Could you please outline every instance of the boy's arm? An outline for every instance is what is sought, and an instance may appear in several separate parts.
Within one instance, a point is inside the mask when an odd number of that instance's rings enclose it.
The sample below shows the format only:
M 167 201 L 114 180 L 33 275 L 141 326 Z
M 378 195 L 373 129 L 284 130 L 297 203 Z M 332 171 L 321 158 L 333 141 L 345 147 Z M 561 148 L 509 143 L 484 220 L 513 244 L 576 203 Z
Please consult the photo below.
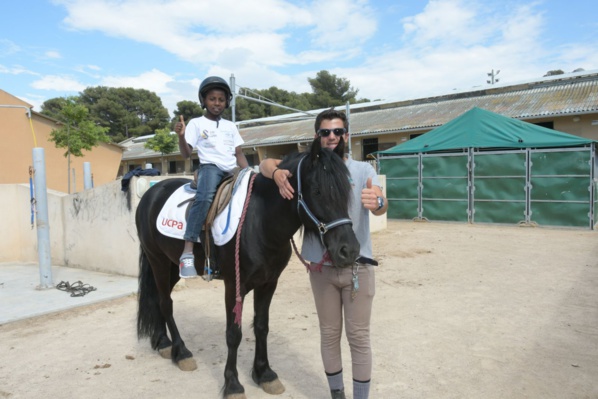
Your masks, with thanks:
M 249 166 L 246 158 L 240 146 L 235 147 L 235 154 L 237 162 L 237 165 L 241 168 L 246 168 Z
M 175 124 L 175 132 L 177 132 L 179 149 L 182 157 L 185 158 L 189 158 L 192 153 L 192 148 L 187 142 L 185 138 L 185 131 L 186 127 L 183 116 L 180 114 L 180 121 Z

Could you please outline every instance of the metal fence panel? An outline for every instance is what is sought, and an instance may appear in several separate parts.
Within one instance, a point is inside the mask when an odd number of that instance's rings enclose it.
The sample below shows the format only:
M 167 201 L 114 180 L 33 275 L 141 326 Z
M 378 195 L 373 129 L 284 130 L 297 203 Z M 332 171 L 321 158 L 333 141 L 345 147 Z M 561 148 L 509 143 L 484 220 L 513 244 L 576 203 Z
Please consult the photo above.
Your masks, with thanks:
M 388 218 L 405 219 L 419 218 L 419 156 L 409 156 L 386 158 L 380 159 L 380 174 L 386 175 L 386 193 L 389 204 L 388 213 Z
M 422 175 L 421 184 L 422 206 L 421 213 L 422 217 L 431 220 L 456 221 L 468 221 L 469 215 L 468 184 L 468 154 L 453 154 L 431 155 L 422 156 Z
M 598 224 L 598 159 L 593 143 L 590 147 L 576 148 L 482 151 L 471 148 L 468 152 L 433 154 L 415 154 L 380 158 L 380 173 L 387 176 L 389 205 L 388 218 L 419 219 L 492 223 L 522 223 L 555 226 L 588 227 L 592 229 Z
M 472 204 L 473 211 L 471 221 L 487 223 L 517 223 L 526 221 L 526 151 L 507 151 L 502 152 L 473 152 L 472 185 Z
M 551 150 L 530 150 L 530 221 L 541 225 L 570 226 L 585 227 L 590 225 L 590 218 L 592 205 L 591 200 L 592 194 L 591 171 L 592 163 L 591 152 L 586 149 L 555 149 Z

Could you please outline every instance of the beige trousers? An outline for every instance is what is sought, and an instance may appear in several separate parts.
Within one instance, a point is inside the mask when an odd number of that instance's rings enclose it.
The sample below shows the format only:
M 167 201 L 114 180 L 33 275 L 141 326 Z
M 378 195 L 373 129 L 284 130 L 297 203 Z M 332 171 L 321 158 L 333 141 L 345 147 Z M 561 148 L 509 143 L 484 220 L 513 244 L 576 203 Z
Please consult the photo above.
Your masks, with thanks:
M 321 343 L 321 353 L 325 371 L 329 373 L 336 373 L 342 369 L 341 345 L 341 338 L 344 320 L 346 334 L 350 349 L 352 365 L 352 375 L 354 380 L 363 381 L 370 381 L 372 369 L 372 354 L 370 342 L 370 322 L 373 299 L 375 292 L 375 275 L 374 266 L 361 265 L 342 269 L 330 266 L 322 266 L 321 271 L 310 271 L 310 281 L 319 320 Z M 357 273 L 359 286 L 357 291 L 352 295 L 354 289 L 353 272 Z

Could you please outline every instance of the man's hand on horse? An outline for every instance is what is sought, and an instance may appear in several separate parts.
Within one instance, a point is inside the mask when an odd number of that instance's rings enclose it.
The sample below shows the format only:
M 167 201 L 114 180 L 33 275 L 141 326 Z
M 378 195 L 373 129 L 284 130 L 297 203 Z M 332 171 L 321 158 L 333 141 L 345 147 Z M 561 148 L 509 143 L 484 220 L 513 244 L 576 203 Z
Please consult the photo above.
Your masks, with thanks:
M 294 190 L 290 183 L 288 179 L 292 177 L 292 173 L 288 170 L 284 169 L 279 169 L 277 168 L 274 173 L 272 177 L 275 182 L 279 188 L 279 192 L 283 198 L 290 200 L 294 197 Z

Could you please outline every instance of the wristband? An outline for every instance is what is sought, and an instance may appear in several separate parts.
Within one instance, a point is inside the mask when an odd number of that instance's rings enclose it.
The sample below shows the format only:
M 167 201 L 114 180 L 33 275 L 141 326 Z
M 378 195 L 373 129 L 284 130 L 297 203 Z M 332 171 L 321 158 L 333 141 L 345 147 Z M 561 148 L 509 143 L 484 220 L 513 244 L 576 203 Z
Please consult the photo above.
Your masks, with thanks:
M 276 171 L 280 170 L 281 169 L 277 168 L 272 172 L 271 178 L 272 178 L 273 181 L 274 179 L 274 175 Z

